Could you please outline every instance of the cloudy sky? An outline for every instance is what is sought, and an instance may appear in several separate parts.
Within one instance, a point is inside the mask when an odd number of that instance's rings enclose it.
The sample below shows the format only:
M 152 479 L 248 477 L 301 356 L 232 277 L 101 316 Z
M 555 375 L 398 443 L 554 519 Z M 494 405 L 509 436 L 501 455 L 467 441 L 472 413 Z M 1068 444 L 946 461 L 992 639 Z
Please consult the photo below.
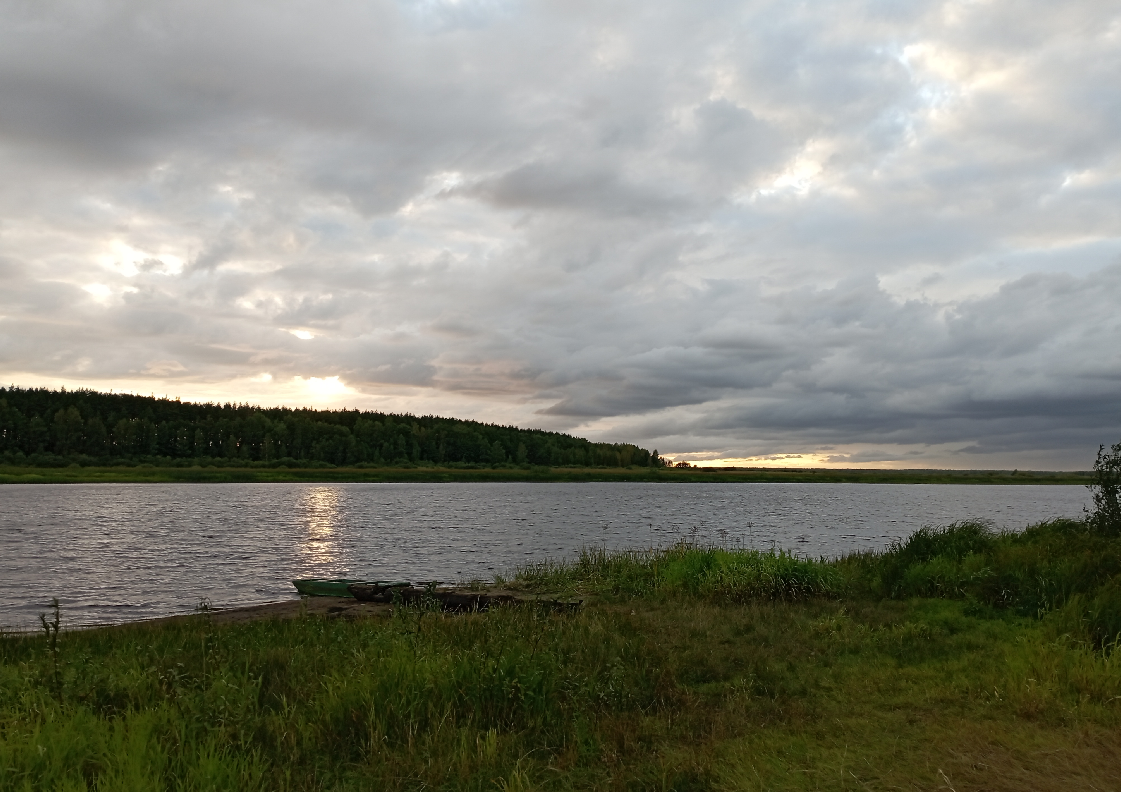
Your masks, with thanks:
M 1087 469 L 1099 444 L 1121 440 L 1121 7 L 1111 1 L 616 2 L 612 0 L 404 0 L 119 2 L 27 0 L 0 5 L 0 378 L 18 385 L 61 385 L 266 404 L 344 406 L 451 415 L 638 443 L 680 459 L 844 466 Z

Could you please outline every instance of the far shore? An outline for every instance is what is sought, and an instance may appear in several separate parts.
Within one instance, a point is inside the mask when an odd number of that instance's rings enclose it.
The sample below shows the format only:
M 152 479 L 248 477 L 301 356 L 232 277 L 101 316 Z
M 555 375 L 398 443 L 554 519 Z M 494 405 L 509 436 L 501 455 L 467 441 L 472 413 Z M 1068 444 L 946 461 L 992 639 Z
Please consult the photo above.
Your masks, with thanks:
M 466 482 L 644 482 L 673 483 L 850 483 L 1052 485 L 1088 485 L 1092 479 L 1092 471 L 1063 472 L 1008 470 L 908 470 L 788 468 L 656 468 L 642 467 L 620 468 L 515 466 L 473 467 L 320 467 L 298 468 L 261 466 L 156 467 L 147 465 L 102 467 L 64 467 L 56 468 L 0 465 L 0 484 L 121 483 L 367 483 L 392 482 L 411 483 Z

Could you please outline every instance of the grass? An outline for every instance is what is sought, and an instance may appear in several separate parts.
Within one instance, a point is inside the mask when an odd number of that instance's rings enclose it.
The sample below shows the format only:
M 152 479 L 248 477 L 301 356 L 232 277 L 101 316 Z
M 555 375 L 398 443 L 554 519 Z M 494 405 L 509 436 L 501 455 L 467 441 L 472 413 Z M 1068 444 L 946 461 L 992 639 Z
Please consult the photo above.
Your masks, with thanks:
M 202 467 L 154 467 L 146 465 L 103 467 L 81 467 L 75 464 L 69 467 L 43 467 L 0 465 L 0 483 L 49 483 L 298 482 L 581 482 L 592 481 L 615 482 L 631 481 L 644 482 L 747 483 L 773 482 L 806 483 L 1047 484 L 1084 485 L 1091 483 L 1091 472 L 924 470 L 726 469 L 708 468 L 593 468 L 520 466 L 361 468 L 313 467 L 309 468 L 212 466 Z
M 1116 652 L 1121 540 L 1093 534 L 1083 522 L 1061 521 L 1006 535 L 974 522 L 925 531 L 889 551 L 828 561 L 686 544 L 645 552 L 614 554 L 589 549 L 572 565 L 544 564 L 520 569 L 509 586 L 585 597 L 587 608 L 572 616 L 517 606 L 463 617 L 401 607 L 390 617 L 364 621 L 316 618 L 217 626 L 203 611 L 185 623 L 60 633 L 53 649 L 47 635 L 0 640 L 0 789 L 396 789 L 933 790 L 1107 789 L 1121 786 L 1121 653 Z
M 842 590 L 842 582 L 835 565 L 800 559 L 787 552 L 766 552 L 698 546 L 689 542 L 681 542 L 667 548 L 642 551 L 609 552 L 596 548 L 584 549 L 573 564 L 547 562 L 526 566 L 515 575 L 515 582 L 529 589 L 562 593 L 572 596 L 587 592 L 640 598 L 699 597 L 723 603 L 744 602 L 756 599 L 791 601 L 813 597 L 838 597 Z

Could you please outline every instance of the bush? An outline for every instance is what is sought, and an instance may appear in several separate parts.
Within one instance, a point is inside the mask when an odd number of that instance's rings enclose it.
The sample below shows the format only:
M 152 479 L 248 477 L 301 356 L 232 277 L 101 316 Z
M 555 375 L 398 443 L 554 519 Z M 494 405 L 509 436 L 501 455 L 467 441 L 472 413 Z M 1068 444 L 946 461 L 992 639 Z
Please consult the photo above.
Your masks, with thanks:
M 1092 493 L 1094 504 L 1094 512 L 1088 512 L 1087 522 L 1094 532 L 1107 536 L 1121 536 L 1121 441 L 1111 447 L 1109 452 L 1105 452 L 1105 446 L 1100 446 L 1094 466 L 1094 481 L 1088 486 Z
M 1114 577 L 1092 594 L 1080 594 L 1074 595 L 1060 613 L 1060 624 L 1076 637 L 1086 640 L 1096 649 L 1111 652 L 1121 644 L 1121 580 Z
M 952 524 L 943 528 L 925 527 L 919 529 L 903 542 L 895 544 L 873 562 L 872 567 L 878 566 L 879 589 L 882 594 L 893 597 L 920 596 L 946 596 L 952 592 L 963 593 L 961 575 L 972 576 L 977 570 L 955 571 L 966 557 L 986 554 L 992 551 L 996 537 L 989 523 L 978 521 L 966 521 Z
M 865 553 L 838 560 L 837 566 L 846 576 L 849 594 L 900 599 L 915 597 L 970 599 L 978 603 L 1035 617 L 1064 606 L 1076 595 L 1093 598 L 1099 589 L 1121 574 L 1121 541 L 1091 530 L 1085 521 L 1056 520 L 1033 526 L 1022 532 L 996 533 L 985 523 L 973 522 L 958 523 L 942 528 L 923 528 L 907 540 L 881 553 Z

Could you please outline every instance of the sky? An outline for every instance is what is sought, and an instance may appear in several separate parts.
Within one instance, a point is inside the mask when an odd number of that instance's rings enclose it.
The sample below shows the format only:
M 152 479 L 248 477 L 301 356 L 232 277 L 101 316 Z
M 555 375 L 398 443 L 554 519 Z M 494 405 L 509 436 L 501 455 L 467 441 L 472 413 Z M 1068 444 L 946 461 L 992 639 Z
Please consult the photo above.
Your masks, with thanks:
M 694 463 L 892 468 L 1089 469 L 1099 444 L 1121 440 L 1121 6 L 1114 2 L 895 1 L 335 0 L 328 2 L 15 0 L 0 5 L 0 379 L 15 385 L 102 389 L 208 400 L 440 414 L 633 443 Z

